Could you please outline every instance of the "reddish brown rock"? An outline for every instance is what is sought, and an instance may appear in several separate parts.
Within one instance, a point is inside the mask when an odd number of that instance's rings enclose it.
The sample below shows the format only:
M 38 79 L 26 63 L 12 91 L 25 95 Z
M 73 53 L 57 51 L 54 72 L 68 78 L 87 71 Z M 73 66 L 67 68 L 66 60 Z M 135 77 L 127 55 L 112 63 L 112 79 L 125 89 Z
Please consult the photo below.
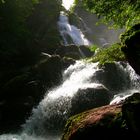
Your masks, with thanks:
M 140 93 L 135 93 L 127 98 L 126 98 L 124 102 L 120 104 L 108 105 L 93 109 L 76 115 L 70 118 L 67 123 L 65 127 L 64 133 L 62 137 L 62 140 L 97 140 L 104 139 L 111 140 L 115 138 L 116 139 L 124 139 L 129 138 L 134 139 L 140 136 L 140 119 L 139 121 L 140 115 L 139 111 L 140 105 Z

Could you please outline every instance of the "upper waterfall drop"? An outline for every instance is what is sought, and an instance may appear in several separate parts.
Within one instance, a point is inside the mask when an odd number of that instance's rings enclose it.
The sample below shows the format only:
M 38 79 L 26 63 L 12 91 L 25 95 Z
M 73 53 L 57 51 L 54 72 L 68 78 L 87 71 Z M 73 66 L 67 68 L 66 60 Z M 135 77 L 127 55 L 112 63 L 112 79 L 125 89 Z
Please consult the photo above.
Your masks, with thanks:
M 62 37 L 63 41 L 63 45 L 68 46 L 66 45 L 74 44 L 78 46 L 83 45 L 89 46 L 91 44 L 89 40 L 85 38 L 85 37 L 81 30 L 76 27 L 77 26 L 71 25 L 70 24 L 68 20 L 68 18 L 64 12 L 61 12 L 60 15 L 58 23 L 58 27 L 60 34 Z

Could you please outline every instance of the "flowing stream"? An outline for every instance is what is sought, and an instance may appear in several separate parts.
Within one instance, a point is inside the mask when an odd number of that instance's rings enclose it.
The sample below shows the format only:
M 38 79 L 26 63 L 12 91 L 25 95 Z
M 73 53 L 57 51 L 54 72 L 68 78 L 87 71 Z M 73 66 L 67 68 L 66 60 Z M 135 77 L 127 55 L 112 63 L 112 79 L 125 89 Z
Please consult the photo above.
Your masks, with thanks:
M 90 89 L 90 91 L 96 91 L 97 88 L 103 88 L 103 91 L 108 91 L 110 95 L 109 89 L 106 90 L 105 86 L 96 79 L 100 76 L 98 73 L 103 70 L 102 68 L 98 68 L 98 63 L 87 63 L 83 61 L 78 61 L 73 65 L 69 66 L 63 73 L 63 80 L 61 84 L 57 87 L 54 88 L 49 91 L 47 91 L 45 95 L 43 100 L 41 101 L 37 107 L 32 110 L 32 114 L 28 120 L 26 120 L 26 123 L 22 125 L 23 130 L 19 133 L 15 134 L 4 134 L 0 136 L 0 140 L 60 140 L 64 126 L 67 120 L 71 115 L 71 113 L 75 108 L 79 108 L 80 110 L 81 106 L 80 102 L 84 101 L 84 103 L 88 102 L 88 104 L 91 105 L 91 109 L 94 101 L 97 106 L 98 102 L 96 102 L 90 95 L 90 98 L 85 98 L 88 97 L 89 93 L 87 89 Z M 117 66 L 119 71 L 122 75 L 122 77 L 127 77 L 127 82 L 128 80 L 130 84 L 125 86 L 125 87 L 122 91 L 117 93 L 117 91 L 116 90 L 116 95 L 110 99 L 111 104 L 120 102 L 123 99 L 127 96 L 129 96 L 133 93 L 139 90 L 139 82 L 140 78 L 139 77 L 130 66 L 128 63 L 124 67 L 121 63 L 120 63 L 113 64 Z M 102 100 L 102 96 L 107 96 L 103 94 L 103 95 L 100 96 L 100 102 L 104 102 Z M 96 95 L 92 97 L 96 97 L 98 95 L 93 92 L 93 96 L 94 94 Z M 78 111 L 76 109 L 74 113 L 75 115 Z M 74 100 L 76 98 L 79 100 Z M 81 95 L 84 94 L 84 97 Z M 81 93 L 83 94 L 79 94 L 79 92 Z M 73 105 L 73 101 L 75 101 Z M 118 84 L 120 84 L 119 81 Z M 115 76 L 114 79 L 116 78 Z
M 85 38 L 85 37 L 81 30 L 79 29 L 75 26 L 70 24 L 68 20 L 68 18 L 64 12 L 61 12 L 60 15 L 58 23 L 58 27 L 60 32 L 61 37 L 62 35 L 63 41 L 63 45 L 68 46 L 66 45 L 74 44 L 78 46 L 83 45 L 89 45 L 91 44 L 89 40 Z
M 121 91 L 107 87 L 108 83 L 109 82 L 113 83 L 113 81 L 105 81 L 109 79 L 106 74 L 104 69 L 98 67 L 98 63 L 89 63 L 82 61 L 77 61 L 76 63 L 68 67 L 63 73 L 63 80 L 61 84 L 57 87 L 55 87 L 49 91 L 47 91 L 43 99 L 36 108 L 33 108 L 32 115 L 27 119 L 25 124 L 22 125 L 22 131 L 15 134 L 4 134 L 0 135 L 0 140 L 60 140 L 62 135 L 65 124 L 69 117 L 75 114 L 91 108 L 97 107 L 102 105 L 119 103 L 129 96 L 135 92 L 139 91 L 140 82 L 139 84 L 140 79 L 138 75 L 134 71 L 128 63 L 124 65 L 120 63 L 116 63 L 114 64 L 117 68 L 118 77 L 116 74 L 113 78 L 114 82 L 117 77 L 118 82 L 116 86 L 120 87 Z M 63 39 L 63 45 L 74 44 L 78 46 L 83 45 L 89 45 L 90 43 L 85 37 L 83 33 L 75 26 L 69 24 L 68 17 L 63 13 L 61 13 L 58 23 L 59 30 L 61 35 Z M 99 78 L 104 77 L 105 74 L 105 78 Z

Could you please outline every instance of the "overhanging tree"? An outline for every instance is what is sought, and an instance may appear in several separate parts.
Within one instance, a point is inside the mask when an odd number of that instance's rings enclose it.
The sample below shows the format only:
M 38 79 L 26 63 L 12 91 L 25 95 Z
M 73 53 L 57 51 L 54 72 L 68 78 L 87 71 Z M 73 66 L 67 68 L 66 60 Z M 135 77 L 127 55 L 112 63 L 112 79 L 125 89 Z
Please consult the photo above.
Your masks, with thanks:
M 117 27 L 130 27 L 138 23 L 140 23 L 140 0 L 75 0 L 75 4 L 82 3 L 85 8 L 91 12 L 96 14 L 98 17 L 102 17 L 101 20 L 106 23 L 108 23 L 109 22 L 112 26 Z

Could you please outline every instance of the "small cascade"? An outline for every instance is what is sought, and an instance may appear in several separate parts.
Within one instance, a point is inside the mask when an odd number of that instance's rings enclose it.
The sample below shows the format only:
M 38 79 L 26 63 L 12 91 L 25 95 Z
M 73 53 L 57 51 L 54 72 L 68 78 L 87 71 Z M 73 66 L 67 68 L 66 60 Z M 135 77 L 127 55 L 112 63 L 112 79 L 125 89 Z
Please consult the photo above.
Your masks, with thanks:
M 112 104 L 120 102 L 120 98 L 123 99 L 126 97 L 139 90 L 139 84 L 140 78 L 134 71 L 129 64 L 116 63 L 117 68 L 122 75 L 127 77 L 131 85 L 121 92 L 116 91 L 116 95 L 115 95 L 113 100 L 107 97 L 110 95 L 109 89 L 106 89 L 105 86 L 97 82 L 98 75 L 96 74 L 103 70 L 98 67 L 98 63 L 87 63 L 83 61 L 78 61 L 73 65 L 69 66 L 63 73 L 63 79 L 62 84 L 47 92 L 44 98 L 37 107 L 33 109 L 32 114 L 23 126 L 23 130 L 21 133 L 13 134 L 6 134 L 0 135 L 0 140 L 60 140 L 64 126 L 68 118 L 72 115 L 71 112 L 76 111 L 75 114 L 79 112 L 78 110 L 82 108 L 86 104 L 92 108 L 99 105 L 97 104 L 105 101 L 106 100 L 110 100 L 105 103 Z M 87 106 L 83 109 L 88 109 Z
M 83 45 L 88 45 L 92 44 L 88 41 L 88 38 L 87 40 L 81 30 L 76 27 L 77 26 L 71 25 L 69 23 L 68 18 L 63 11 L 62 13 L 61 11 L 58 23 L 58 26 L 61 37 L 62 35 L 63 41 L 63 45 L 67 46 L 68 45 L 74 44 L 78 46 Z
M 123 102 L 125 99 L 126 98 L 137 92 L 140 92 L 140 76 L 136 74 L 133 68 L 127 63 L 125 63 L 125 66 L 120 64 L 119 62 L 115 64 L 119 65 L 118 66 L 118 67 L 121 71 L 125 71 L 125 74 L 121 76 L 125 77 L 125 79 L 129 79 L 127 82 L 128 83 L 129 81 L 129 84 L 130 82 L 129 87 L 125 88 L 123 91 L 118 94 L 114 95 L 114 97 L 110 103 L 111 104 L 117 104 Z M 129 75 L 129 78 L 128 77 Z
M 70 117 L 71 101 L 79 89 L 96 88 L 99 84 L 94 83 L 90 83 L 90 79 L 98 69 L 97 64 L 98 63 L 92 64 L 87 64 L 83 62 L 79 61 L 74 65 L 71 65 L 68 69 L 64 71 L 63 79 L 64 81 L 61 85 L 46 93 L 46 97 L 42 100 L 37 108 L 33 110 L 33 114 L 29 119 L 24 126 L 24 131 L 25 129 L 26 133 L 32 134 L 36 133 L 35 134 L 43 136 L 56 135 L 60 133 L 63 129 L 67 119 Z

